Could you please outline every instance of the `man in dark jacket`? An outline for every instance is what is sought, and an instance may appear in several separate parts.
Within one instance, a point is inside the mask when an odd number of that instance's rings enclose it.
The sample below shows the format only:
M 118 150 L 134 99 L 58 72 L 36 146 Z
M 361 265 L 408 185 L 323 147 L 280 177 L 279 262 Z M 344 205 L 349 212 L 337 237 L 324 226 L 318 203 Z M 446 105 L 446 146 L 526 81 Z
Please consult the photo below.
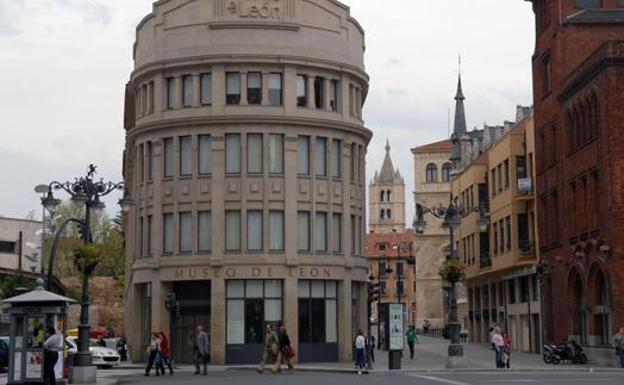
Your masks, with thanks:
M 294 371 L 294 367 L 292 363 L 292 359 L 294 356 L 294 352 L 292 349 L 290 339 L 287 333 L 285 326 L 281 325 L 279 329 L 278 340 L 279 351 L 274 365 L 273 372 L 281 372 L 281 365 L 285 362 L 287 365 L 290 372 Z

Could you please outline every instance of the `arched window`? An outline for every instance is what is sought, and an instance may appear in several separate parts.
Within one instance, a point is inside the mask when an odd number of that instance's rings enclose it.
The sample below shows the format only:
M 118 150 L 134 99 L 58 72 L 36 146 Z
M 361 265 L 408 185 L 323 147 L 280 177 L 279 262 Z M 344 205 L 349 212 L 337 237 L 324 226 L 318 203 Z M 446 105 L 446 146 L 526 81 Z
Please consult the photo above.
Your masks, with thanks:
M 589 284 L 591 288 L 591 303 L 596 311 L 594 312 L 593 327 L 593 332 L 590 334 L 597 336 L 601 344 L 605 345 L 609 344 L 610 336 L 611 323 L 610 316 L 611 312 L 609 294 L 606 281 L 605 276 L 601 268 L 597 265 L 595 265 L 590 276 Z
M 387 190 L 386 193 L 387 202 L 390 202 L 391 200 L 391 191 L 389 190 Z
M 586 343 L 587 329 L 587 314 L 585 313 L 584 288 L 582 280 L 578 270 L 574 269 L 570 274 L 568 280 L 568 302 L 570 305 L 570 318 L 572 321 L 570 333 L 579 343 Z
M 381 209 L 380 212 L 380 219 L 383 220 L 385 216 L 385 210 Z
M 384 202 L 385 192 L 383 189 L 380 193 L 380 201 L 383 202 Z
M 437 170 L 438 172 L 437 166 L 433 163 L 429 163 L 426 167 L 426 182 L 429 183 L 434 183 L 438 181 Z
M 391 219 L 391 211 L 389 208 L 386 212 L 386 217 L 389 219 Z
M 446 162 L 442 167 L 442 182 L 449 182 L 450 180 L 450 178 L 452 167 L 451 163 Z

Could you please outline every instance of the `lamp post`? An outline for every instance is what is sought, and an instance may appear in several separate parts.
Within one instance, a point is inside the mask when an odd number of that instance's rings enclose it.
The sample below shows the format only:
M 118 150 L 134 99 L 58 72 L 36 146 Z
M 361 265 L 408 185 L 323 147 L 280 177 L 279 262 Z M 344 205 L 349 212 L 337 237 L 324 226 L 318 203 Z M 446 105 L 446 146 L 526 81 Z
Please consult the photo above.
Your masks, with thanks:
M 60 200 L 55 198 L 53 192 L 62 190 L 71 196 L 71 200 L 76 204 L 85 208 L 85 214 L 83 218 L 68 218 L 58 229 L 54 238 L 50 254 L 47 285 L 49 289 L 53 274 L 54 263 L 58 241 L 63 231 L 69 223 L 74 222 L 80 226 L 81 237 L 85 245 L 93 242 L 91 226 L 91 216 L 92 212 L 96 213 L 106 207 L 100 198 L 118 190 L 124 190 L 124 198 L 120 199 L 119 203 L 123 210 L 127 211 L 132 203 L 126 196 L 124 183 L 105 182 L 103 179 L 95 180 L 96 165 L 89 165 L 87 175 L 76 179 L 72 182 L 66 182 L 62 183 L 54 181 L 49 184 L 46 196 L 41 199 L 43 207 L 52 214 L 61 202 Z M 79 331 L 78 351 L 74 357 L 74 367 L 83 368 L 92 366 L 91 354 L 89 350 L 89 343 L 90 331 L 88 310 L 89 306 L 89 295 L 88 291 L 91 272 L 83 274 L 80 320 Z M 74 377 L 74 382 L 83 382 L 78 379 L 86 378 L 86 382 L 93 382 L 95 371 L 93 371 L 93 377 L 84 370 L 78 377 Z
M 459 261 L 455 248 L 454 232 L 458 229 L 461 224 L 462 219 L 473 213 L 480 213 L 477 222 L 482 232 L 487 231 L 488 223 L 485 206 L 484 202 L 480 202 L 478 206 L 472 207 L 462 207 L 458 202 L 457 198 L 451 195 L 448 207 L 440 206 L 436 208 L 429 208 L 419 204 L 416 207 L 417 218 L 413 221 L 413 227 L 417 233 L 422 234 L 427 226 L 427 223 L 424 218 L 424 214 L 430 214 L 439 219 L 443 219 L 442 227 L 449 230 L 450 255 L 449 259 L 453 261 Z M 449 328 L 451 340 L 448 348 L 447 367 L 454 368 L 466 366 L 466 361 L 463 352 L 463 346 L 460 339 L 460 325 L 457 312 L 457 280 L 452 280 L 449 295 L 450 308 L 449 311 Z

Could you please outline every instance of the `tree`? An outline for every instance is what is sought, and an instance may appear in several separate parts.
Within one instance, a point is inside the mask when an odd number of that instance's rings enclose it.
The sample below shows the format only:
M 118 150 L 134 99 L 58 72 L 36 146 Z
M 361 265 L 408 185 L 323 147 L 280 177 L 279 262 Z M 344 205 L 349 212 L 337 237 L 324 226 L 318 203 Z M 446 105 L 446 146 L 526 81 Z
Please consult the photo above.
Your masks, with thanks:
M 16 274 L 4 276 L 2 278 L 0 281 L 0 298 L 8 298 L 12 297 L 21 293 L 22 291 L 17 289 L 23 288 L 27 291 L 33 290 L 35 286 L 35 282 L 32 278 L 27 278 L 20 270 Z

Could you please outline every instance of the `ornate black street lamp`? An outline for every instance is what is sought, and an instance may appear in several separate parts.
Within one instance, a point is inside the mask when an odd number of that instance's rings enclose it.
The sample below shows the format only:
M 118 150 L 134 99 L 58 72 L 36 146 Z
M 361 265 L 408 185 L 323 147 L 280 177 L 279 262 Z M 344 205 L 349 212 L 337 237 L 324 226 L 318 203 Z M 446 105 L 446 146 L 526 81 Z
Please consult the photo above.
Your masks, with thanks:
M 119 190 L 124 190 L 124 198 L 120 199 L 119 203 L 123 210 L 127 211 L 133 203 L 126 196 L 124 183 L 106 182 L 102 179 L 95 181 L 96 165 L 89 165 L 86 177 L 77 178 L 72 182 L 61 183 L 53 180 L 48 186 L 47 195 L 41 199 L 42 204 L 52 215 L 62 201 L 54 197 L 53 191 L 63 191 L 70 195 L 72 200 L 76 205 L 85 207 L 85 218 L 70 218 L 60 225 L 55 235 L 52 246 L 49 261 L 47 286 L 50 287 L 53 274 L 54 262 L 59 239 L 65 228 L 72 221 L 80 226 L 81 238 L 85 244 L 93 243 L 91 227 L 91 216 L 92 212 L 97 215 L 105 206 L 100 198 Z M 90 327 L 89 322 L 89 295 L 88 291 L 90 275 L 93 273 L 93 269 L 86 269 L 83 273 L 81 307 L 79 331 L 78 351 L 74 357 L 74 367 L 84 367 L 92 365 L 91 354 L 89 350 Z
M 416 205 L 416 211 L 417 217 L 413 223 L 413 227 L 418 234 L 422 234 L 427 226 L 427 223 L 424 218 L 424 214 L 430 214 L 439 219 L 443 219 L 442 227 L 449 230 L 450 255 L 448 260 L 455 261 L 459 261 L 455 248 L 454 232 L 460 226 L 462 219 L 468 216 L 472 213 L 480 213 L 477 222 L 482 233 L 488 230 L 488 222 L 485 205 L 482 201 L 478 206 L 470 207 L 463 207 L 458 203 L 458 199 L 451 194 L 448 207 L 440 206 L 436 208 L 429 208 L 419 204 Z M 461 327 L 458 319 L 457 308 L 457 280 L 451 280 L 450 300 L 449 329 L 451 340 L 448 349 L 448 367 L 456 367 L 465 365 L 463 358 L 463 346 L 460 339 L 460 331 Z

